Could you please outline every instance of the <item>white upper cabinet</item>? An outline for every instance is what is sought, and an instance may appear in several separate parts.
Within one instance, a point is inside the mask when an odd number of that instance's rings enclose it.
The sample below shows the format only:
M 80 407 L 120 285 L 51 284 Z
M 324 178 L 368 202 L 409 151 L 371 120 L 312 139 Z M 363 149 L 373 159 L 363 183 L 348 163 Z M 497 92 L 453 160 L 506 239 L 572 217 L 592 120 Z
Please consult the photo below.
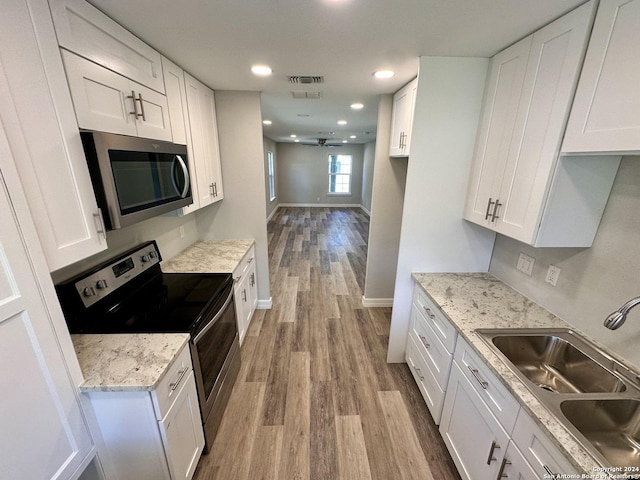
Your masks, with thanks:
M 406 85 L 394 95 L 393 100 L 389 155 L 393 157 L 407 157 L 410 153 L 411 133 L 413 122 L 417 85 L 418 79 L 416 78 Z
M 99 252 L 107 248 L 103 223 L 96 202 L 65 77 L 48 6 L 46 0 L 21 1 L 11 0 L 3 3 L 3 13 L 0 17 L 0 40 L 2 61 L 0 65 L 0 119 L 5 128 L 17 168 L 49 267 L 53 271 Z
M 195 175 L 194 204 L 188 211 L 206 206 L 223 199 L 222 179 L 215 107 L 214 94 L 212 90 L 185 72 L 186 96 L 187 100 L 189 124 L 191 135 L 191 145 L 192 159 L 195 165 Z
M 640 50 L 640 0 L 601 0 L 563 143 L 561 151 L 570 153 L 589 152 L 603 152 L 636 153 L 640 152 L 640 58 L 637 54 Z
M 179 144 L 188 145 L 188 138 L 190 134 L 188 122 L 188 110 L 186 97 L 186 93 L 183 69 L 166 58 L 162 57 L 163 74 L 169 114 L 173 142 Z
M 84 0 L 50 0 L 51 9 L 60 46 L 124 76 L 142 85 L 161 93 L 165 92 L 160 54 L 121 26 Z
M 619 164 L 618 160 L 599 157 L 579 160 L 560 159 L 559 154 L 563 134 L 594 14 L 594 2 L 591 1 L 557 20 L 492 58 L 485 103 L 470 180 L 464 218 L 533 246 L 586 247 L 592 243 Z

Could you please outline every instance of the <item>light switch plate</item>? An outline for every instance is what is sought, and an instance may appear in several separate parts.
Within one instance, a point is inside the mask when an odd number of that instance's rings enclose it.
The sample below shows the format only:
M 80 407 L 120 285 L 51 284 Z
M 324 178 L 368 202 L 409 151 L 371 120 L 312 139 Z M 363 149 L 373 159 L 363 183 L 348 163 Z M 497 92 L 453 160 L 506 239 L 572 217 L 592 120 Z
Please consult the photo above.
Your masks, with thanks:
M 535 258 L 530 256 L 523 253 L 520 253 L 517 265 L 517 270 L 521 271 L 527 275 L 531 276 L 533 271 L 533 267 L 535 262 Z

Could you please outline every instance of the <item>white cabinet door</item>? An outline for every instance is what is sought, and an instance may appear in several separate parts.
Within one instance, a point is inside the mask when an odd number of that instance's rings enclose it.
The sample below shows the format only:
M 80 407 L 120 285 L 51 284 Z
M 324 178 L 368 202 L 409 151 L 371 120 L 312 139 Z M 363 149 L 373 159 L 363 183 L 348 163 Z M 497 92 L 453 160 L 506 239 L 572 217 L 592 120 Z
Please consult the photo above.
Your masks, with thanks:
M 257 292 L 256 264 L 255 259 L 249 267 L 248 278 L 248 302 L 250 313 L 248 316 L 247 329 L 248 329 L 252 317 L 256 310 L 258 297 Z
M 194 376 L 191 370 L 182 388 L 164 419 L 159 423 L 162 434 L 172 480 L 190 480 L 193 476 L 205 444 Z
M 185 72 L 186 94 L 188 109 L 192 148 L 195 165 L 195 177 L 196 191 L 194 191 L 194 205 L 197 192 L 198 209 L 222 199 L 222 185 L 220 165 L 220 157 L 215 109 L 215 103 L 213 91 Z
M 410 155 L 410 149 L 411 133 L 415 103 L 415 99 L 417 88 L 417 78 L 412 81 L 396 93 L 393 98 L 393 104 L 391 125 L 390 144 L 389 155 L 393 157 L 402 157 Z
M 161 55 L 117 23 L 84 0 L 50 0 L 51 9 L 60 46 L 120 74 L 138 83 L 162 93 L 165 93 L 161 63 Z
M 640 59 L 637 54 L 640 49 L 640 0 L 601 0 L 599 7 L 562 147 L 562 152 L 640 152 Z
M 62 54 L 79 128 L 168 141 L 172 140 L 167 101 L 165 96 L 132 81 L 110 70 L 62 49 Z
M 4 127 L 38 233 L 50 270 L 55 270 L 95 254 L 107 248 L 105 234 L 96 202 L 58 48 L 47 2 L 43 0 L 13 1 L 3 2 L 3 13 L 0 17 L 0 43 L 2 52 L 0 66 L 0 120 Z
M 21 190 L 4 130 L 0 127 L 0 241 L 0 366 L 0 381 L 4 387 L 0 399 L 0 423 L 2 430 L 0 437 L 0 470 L 3 479 L 70 479 L 95 456 L 95 450 L 76 395 L 76 390 L 70 378 L 55 329 L 56 320 L 43 301 L 43 290 L 36 277 L 47 277 L 44 260 L 37 248 L 37 237 Z
M 494 56 L 491 60 L 480 127 L 478 133 L 464 214 L 464 218 L 487 227 L 495 222 L 494 211 L 503 176 L 512 137 L 532 40 L 530 36 Z
M 440 432 L 462 478 L 466 480 L 492 480 L 496 479 L 504 458 L 509 440 L 509 436 L 497 421 L 463 373 L 457 363 L 454 361 L 446 394 L 440 426 Z
M 173 143 L 188 145 L 188 116 L 184 72 L 181 68 L 166 58 L 162 56 L 162 62 L 164 81 L 173 141 Z
M 240 346 L 242 345 L 248 326 L 250 310 L 248 302 L 248 296 L 247 292 L 248 284 L 248 275 L 242 275 L 235 285 L 234 290 L 234 295 Z

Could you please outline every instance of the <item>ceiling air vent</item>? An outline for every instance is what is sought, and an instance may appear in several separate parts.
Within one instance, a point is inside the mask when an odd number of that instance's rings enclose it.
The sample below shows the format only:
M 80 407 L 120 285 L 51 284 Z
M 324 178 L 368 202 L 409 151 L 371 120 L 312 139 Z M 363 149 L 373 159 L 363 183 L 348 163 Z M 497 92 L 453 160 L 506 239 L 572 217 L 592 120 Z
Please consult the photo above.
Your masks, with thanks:
M 324 76 L 288 76 L 289 83 L 294 84 L 317 84 L 324 83 Z
M 295 90 L 291 92 L 294 99 L 318 99 L 322 96 L 320 91 L 311 91 Z

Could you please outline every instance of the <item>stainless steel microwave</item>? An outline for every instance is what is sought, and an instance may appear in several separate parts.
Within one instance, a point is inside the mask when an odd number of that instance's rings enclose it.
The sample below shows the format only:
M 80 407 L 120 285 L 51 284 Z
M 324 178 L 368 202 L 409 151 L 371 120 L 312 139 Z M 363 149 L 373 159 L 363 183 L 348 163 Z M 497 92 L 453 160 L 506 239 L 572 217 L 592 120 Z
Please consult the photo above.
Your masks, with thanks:
M 110 230 L 122 228 L 161 214 L 178 209 L 192 203 L 191 183 L 188 166 L 186 146 L 167 142 L 100 132 L 82 132 L 81 136 L 98 205 L 102 209 L 106 228 Z

